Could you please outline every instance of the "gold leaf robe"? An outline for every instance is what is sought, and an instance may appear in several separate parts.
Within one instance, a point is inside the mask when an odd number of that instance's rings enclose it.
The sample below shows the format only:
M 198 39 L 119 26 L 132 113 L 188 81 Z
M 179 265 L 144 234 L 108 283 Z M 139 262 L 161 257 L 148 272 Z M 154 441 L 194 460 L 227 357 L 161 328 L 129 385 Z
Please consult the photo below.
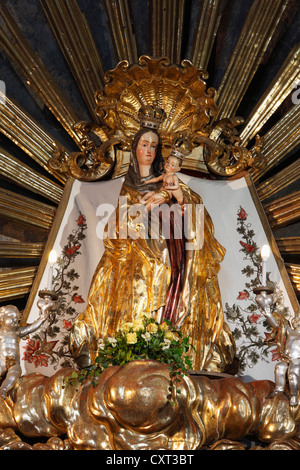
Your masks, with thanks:
M 136 220 L 136 215 L 130 215 L 130 207 L 139 201 L 141 194 L 136 188 L 127 185 L 125 180 L 120 195 L 122 200 L 127 197 L 127 208 L 120 203 L 116 211 L 116 238 L 112 238 L 107 227 L 108 236 L 104 241 L 105 251 L 99 263 L 92 280 L 87 308 L 77 319 L 70 336 L 70 350 L 79 366 L 87 366 L 93 362 L 97 354 L 97 340 L 115 334 L 118 330 L 121 320 L 132 321 L 141 314 L 151 312 L 157 321 L 161 320 L 166 300 L 172 269 L 168 249 L 167 240 L 161 235 L 157 238 L 145 237 L 150 227 Z M 205 209 L 204 224 L 204 242 L 201 249 L 185 251 L 185 268 L 176 315 L 176 323 L 181 329 L 184 335 L 188 335 L 196 351 L 191 351 L 190 356 L 194 370 L 222 371 L 233 360 L 235 352 L 235 344 L 230 331 L 224 319 L 217 276 L 225 251 L 215 238 L 213 224 L 209 215 Z M 185 203 L 195 207 L 202 202 L 201 198 L 180 181 Z M 140 236 L 135 239 L 131 237 L 120 238 L 124 233 L 124 229 L 130 230 L 133 226 L 138 228 Z M 192 229 L 197 231 L 195 213 L 193 212 Z

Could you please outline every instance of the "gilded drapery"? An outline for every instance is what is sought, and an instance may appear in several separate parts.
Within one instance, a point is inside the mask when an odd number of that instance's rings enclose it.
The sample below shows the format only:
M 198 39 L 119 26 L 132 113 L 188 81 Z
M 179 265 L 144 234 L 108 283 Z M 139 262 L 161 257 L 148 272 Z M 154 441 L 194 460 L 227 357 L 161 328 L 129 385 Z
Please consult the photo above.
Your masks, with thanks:
M 120 193 L 119 204 L 113 219 L 115 223 L 109 223 L 107 227 L 107 237 L 104 241 L 105 252 L 95 272 L 91 285 L 88 305 L 85 311 L 78 318 L 71 333 L 70 339 L 71 351 L 80 365 L 87 365 L 95 360 L 97 348 L 97 340 L 115 334 L 119 327 L 121 320 L 132 321 L 140 315 L 151 312 L 157 321 L 162 320 L 171 278 L 172 270 L 167 239 L 161 233 L 155 238 L 150 218 L 154 214 L 141 216 L 142 212 L 130 210 L 139 202 L 142 193 L 125 182 Z M 191 351 L 190 356 L 194 370 L 203 370 L 222 371 L 226 365 L 232 362 L 235 350 L 234 340 L 224 320 L 217 276 L 225 251 L 215 238 L 213 225 L 210 217 L 205 209 L 204 222 L 204 237 L 203 246 L 199 249 L 185 250 L 185 262 L 179 297 L 176 307 L 176 323 L 190 339 L 196 351 Z M 185 205 L 192 209 L 190 233 L 195 233 L 203 227 L 195 227 L 198 222 L 195 208 L 202 203 L 201 198 L 184 184 L 180 183 L 184 196 Z M 164 220 L 163 212 L 160 220 Z M 171 201 L 168 206 L 172 208 Z

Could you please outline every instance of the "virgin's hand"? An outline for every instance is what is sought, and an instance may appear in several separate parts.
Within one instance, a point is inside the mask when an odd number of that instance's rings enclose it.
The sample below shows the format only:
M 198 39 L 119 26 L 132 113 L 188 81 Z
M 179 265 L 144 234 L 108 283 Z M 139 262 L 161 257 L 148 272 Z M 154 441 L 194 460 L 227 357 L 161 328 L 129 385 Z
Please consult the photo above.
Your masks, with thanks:
M 140 203 L 145 204 L 146 204 L 151 197 L 156 194 L 155 191 L 150 191 L 148 192 L 140 199 L 139 200 Z
M 146 204 L 146 208 L 148 211 L 153 208 L 161 205 L 162 204 L 166 203 L 171 199 L 169 198 L 167 202 L 165 195 L 160 193 L 161 192 L 154 192 L 154 193 L 148 200 Z M 167 193 L 166 191 L 163 192 Z

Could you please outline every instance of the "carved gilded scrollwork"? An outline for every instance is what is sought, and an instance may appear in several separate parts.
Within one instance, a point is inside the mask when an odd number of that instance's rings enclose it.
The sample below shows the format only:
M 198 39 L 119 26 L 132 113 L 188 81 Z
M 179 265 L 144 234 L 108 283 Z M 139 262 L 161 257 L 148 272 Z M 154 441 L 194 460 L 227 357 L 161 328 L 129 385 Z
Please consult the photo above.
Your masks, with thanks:
M 208 135 L 210 129 L 208 127 L 212 118 L 216 113 L 217 109 L 214 100 L 215 90 L 211 88 L 207 90 L 205 80 L 209 76 L 205 71 L 196 68 L 188 61 L 183 61 L 181 66 L 171 64 L 168 58 L 152 59 L 146 56 L 142 56 L 137 64 L 130 66 L 127 61 L 120 62 L 116 69 L 106 74 L 105 78 L 108 82 L 103 93 L 99 90 L 96 94 L 97 113 L 106 127 L 114 131 L 121 130 L 128 137 L 123 148 L 130 148 L 132 138 L 139 129 L 138 112 L 141 106 L 156 102 L 159 107 L 163 108 L 167 115 L 167 119 L 163 123 L 160 129 L 160 133 L 165 147 L 170 147 L 175 134 L 188 131 L 192 135 L 200 131 Z
M 293 445 L 293 439 L 297 439 L 297 428 L 299 424 L 299 407 L 290 407 L 288 398 L 282 393 L 272 398 L 274 384 L 269 381 L 255 381 L 246 384 L 236 377 L 223 376 L 212 378 L 201 374 L 185 376 L 177 385 L 179 390 L 174 407 L 169 403 L 170 379 L 168 366 L 155 361 L 134 361 L 124 366 L 114 366 L 107 369 L 101 374 L 95 387 L 88 381 L 74 385 L 66 385 L 65 377 L 71 377 L 73 369 L 64 367 L 51 377 L 33 374 L 21 378 L 14 390 L 9 401 L 0 400 L 1 419 L 0 424 L 0 449 L 5 438 L 7 449 L 21 448 L 26 444 L 16 440 L 15 430 L 21 435 L 39 438 L 52 436 L 52 442 L 60 443 L 60 449 L 89 450 L 185 450 L 210 449 L 214 450 L 243 449 L 242 438 L 250 436 L 259 443 L 260 450 L 272 446 Z M 48 449 L 38 442 L 35 448 Z M 66 441 L 58 440 L 65 437 Z
M 259 169 L 264 168 L 265 164 L 261 153 L 261 149 L 263 145 L 263 139 L 258 134 L 255 139 L 255 143 L 251 151 L 241 145 L 241 140 L 237 133 L 236 126 L 244 122 L 243 118 L 236 117 L 232 119 L 226 118 L 221 120 L 215 125 L 210 137 L 210 141 L 203 142 L 206 146 L 206 155 L 205 162 L 210 172 L 222 176 L 233 176 L 251 167 Z M 202 142 L 200 137 L 199 142 Z
M 115 164 L 117 147 L 122 153 L 130 151 L 133 137 L 140 128 L 138 115 L 141 107 L 155 103 L 166 112 L 167 117 L 160 127 L 160 133 L 163 143 L 163 156 L 167 156 L 175 139 L 184 135 L 188 137 L 193 148 L 199 147 L 204 148 L 204 163 L 207 171 L 223 177 L 233 176 L 250 167 L 261 168 L 261 152 L 262 141 L 258 136 L 254 147 L 250 150 L 242 146 L 236 127 L 244 122 L 240 117 L 222 119 L 216 123 L 214 120 L 218 112 L 215 100 L 216 89 L 206 87 L 207 71 L 194 67 L 191 62 L 184 60 L 180 66 L 172 64 L 168 58 L 153 59 L 147 56 L 141 56 L 138 63 L 131 65 L 125 60 L 120 62 L 115 69 L 106 73 L 104 78 L 106 83 L 104 90 L 98 90 L 95 95 L 95 110 L 101 124 L 81 122 L 73 126 L 79 138 L 79 146 L 82 151 L 69 154 L 58 149 L 56 155 L 49 162 L 50 167 L 84 181 L 90 181 L 100 179 L 110 174 Z
M 74 127 L 77 133 L 80 137 L 80 142 L 81 152 L 68 153 L 58 147 L 57 148 L 53 158 L 50 159 L 48 163 L 51 169 L 56 170 L 83 181 L 94 181 L 103 178 L 110 173 L 113 167 L 115 159 L 113 148 L 113 144 L 120 143 L 121 139 L 116 136 L 110 139 L 108 139 L 105 133 L 100 126 L 94 123 L 84 122 L 79 122 Z

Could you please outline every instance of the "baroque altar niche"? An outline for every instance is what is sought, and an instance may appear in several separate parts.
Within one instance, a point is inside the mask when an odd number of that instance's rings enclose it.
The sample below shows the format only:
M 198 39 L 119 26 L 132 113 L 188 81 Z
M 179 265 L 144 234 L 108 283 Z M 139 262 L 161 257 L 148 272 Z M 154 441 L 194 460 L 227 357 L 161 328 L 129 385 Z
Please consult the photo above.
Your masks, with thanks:
M 252 379 L 273 379 L 273 370 L 268 357 L 269 352 L 260 337 L 266 328 L 253 295 L 253 289 L 261 284 L 260 246 L 265 243 L 271 244 L 272 254 L 268 263 L 268 281 L 272 286 L 277 310 L 289 319 L 294 318 L 295 302 L 290 297 L 276 249 L 255 196 L 247 169 L 263 166 L 262 141 L 258 135 L 251 150 L 242 146 L 236 127 L 242 124 L 242 118 L 216 120 L 215 90 L 206 87 L 207 74 L 186 61 L 180 66 L 170 64 L 167 59 L 154 59 L 144 56 L 132 67 L 125 61 L 106 74 L 107 86 L 95 96 L 98 122 L 79 122 L 75 128 L 79 136 L 79 152 L 67 154 L 57 147 L 49 165 L 70 178 L 22 321 L 34 320 L 38 314 L 37 302 L 50 274 L 51 289 L 57 298 L 57 306 L 39 332 L 26 341 L 23 367 L 24 375 L 12 396 L 19 429 L 24 430 L 21 406 L 30 407 L 31 372 L 39 372 L 42 386 L 50 389 L 49 414 L 52 425 L 48 435 L 60 436 L 63 427 L 73 448 L 139 448 L 143 440 L 147 448 L 194 449 L 214 442 L 219 423 L 211 433 L 205 429 L 210 418 L 201 415 L 206 424 L 194 438 L 182 439 L 188 424 L 182 417 L 191 411 L 188 397 L 191 392 L 199 399 L 211 386 L 204 373 L 209 373 L 222 382 L 229 395 L 218 404 L 221 411 L 226 400 L 233 399 L 231 387 L 245 387 L 247 397 L 254 393 L 263 410 L 267 398 L 271 404 L 270 418 L 274 432 L 262 420 L 238 432 L 234 420 L 229 420 L 220 436 L 230 436 L 238 441 L 248 431 L 266 442 L 294 436 L 298 417 L 297 408 L 290 411 L 287 397 L 282 394 L 271 401 L 273 386 L 266 380 L 243 385 L 241 379 L 217 374 L 230 371 L 231 363 L 238 362 L 240 375 L 248 375 Z M 189 359 L 196 374 L 183 377 L 181 382 L 182 392 L 175 409 L 163 403 L 163 416 L 155 410 L 136 423 L 137 415 L 128 409 L 133 403 L 111 403 L 101 396 L 107 380 L 114 396 L 118 397 L 118 380 L 124 380 L 124 374 L 150 375 L 153 395 L 167 389 L 167 368 L 161 364 L 137 361 L 125 367 L 117 365 L 101 373 L 95 390 L 90 382 L 79 385 L 81 392 L 87 395 L 92 407 L 80 405 L 83 421 L 77 422 L 71 405 L 65 412 L 64 423 L 57 421 L 61 411 L 50 388 L 58 389 L 76 405 L 72 387 L 62 380 L 73 375 L 75 366 L 90 367 L 94 364 L 100 342 L 116 335 L 124 323 L 133 323 L 146 312 L 160 325 L 166 320 L 189 338 L 193 347 Z M 192 208 L 190 238 L 164 237 L 161 233 L 148 237 L 139 236 L 148 231 L 147 221 L 151 206 L 176 206 L 181 221 L 188 205 Z M 186 242 L 194 242 L 198 221 L 196 208 L 204 203 L 203 238 L 200 248 L 186 249 Z M 88 440 L 87 433 L 95 415 L 103 417 L 106 412 L 113 416 L 110 425 L 96 425 L 94 442 L 84 442 L 80 433 Z M 288 410 L 289 418 L 283 427 L 275 413 L 278 406 Z M 47 256 L 52 248 L 58 252 L 57 264 L 49 271 Z M 31 421 L 32 428 L 27 435 L 44 436 L 45 428 Z M 260 319 L 260 332 L 255 328 L 246 337 L 247 322 L 253 324 L 255 313 Z M 104 210 L 114 218 L 114 235 L 126 231 L 126 236 L 111 236 L 111 226 Z M 171 160 L 179 160 L 183 173 L 170 170 Z M 172 428 L 177 411 L 183 420 L 180 429 Z M 112 436 L 116 418 L 120 425 L 118 437 Z M 145 437 L 145 426 L 151 426 L 151 437 L 149 444 Z M 135 227 L 136 238 L 128 236 L 129 225 Z M 142 384 L 135 398 L 149 392 Z M 138 205 L 141 211 L 129 214 L 129 208 Z M 197 177 L 184 174 L 185 169 L 196 171 Z M 159 230 L 169 211 L 159 219 Z M 125 428 L 129 438 L 121 442 Z M 249 420 L 253 418 L 253 408 L 250 404 Z M 128 375 L 128 388 L 134 388 Z M 74 430 L 77 438 L 69 439 Z M 263 350 L 262 360 L 256 360 Z M 163 443 L 156 433 L 162 433 Z M 105 408 L 99 411 L 100 401 Z

